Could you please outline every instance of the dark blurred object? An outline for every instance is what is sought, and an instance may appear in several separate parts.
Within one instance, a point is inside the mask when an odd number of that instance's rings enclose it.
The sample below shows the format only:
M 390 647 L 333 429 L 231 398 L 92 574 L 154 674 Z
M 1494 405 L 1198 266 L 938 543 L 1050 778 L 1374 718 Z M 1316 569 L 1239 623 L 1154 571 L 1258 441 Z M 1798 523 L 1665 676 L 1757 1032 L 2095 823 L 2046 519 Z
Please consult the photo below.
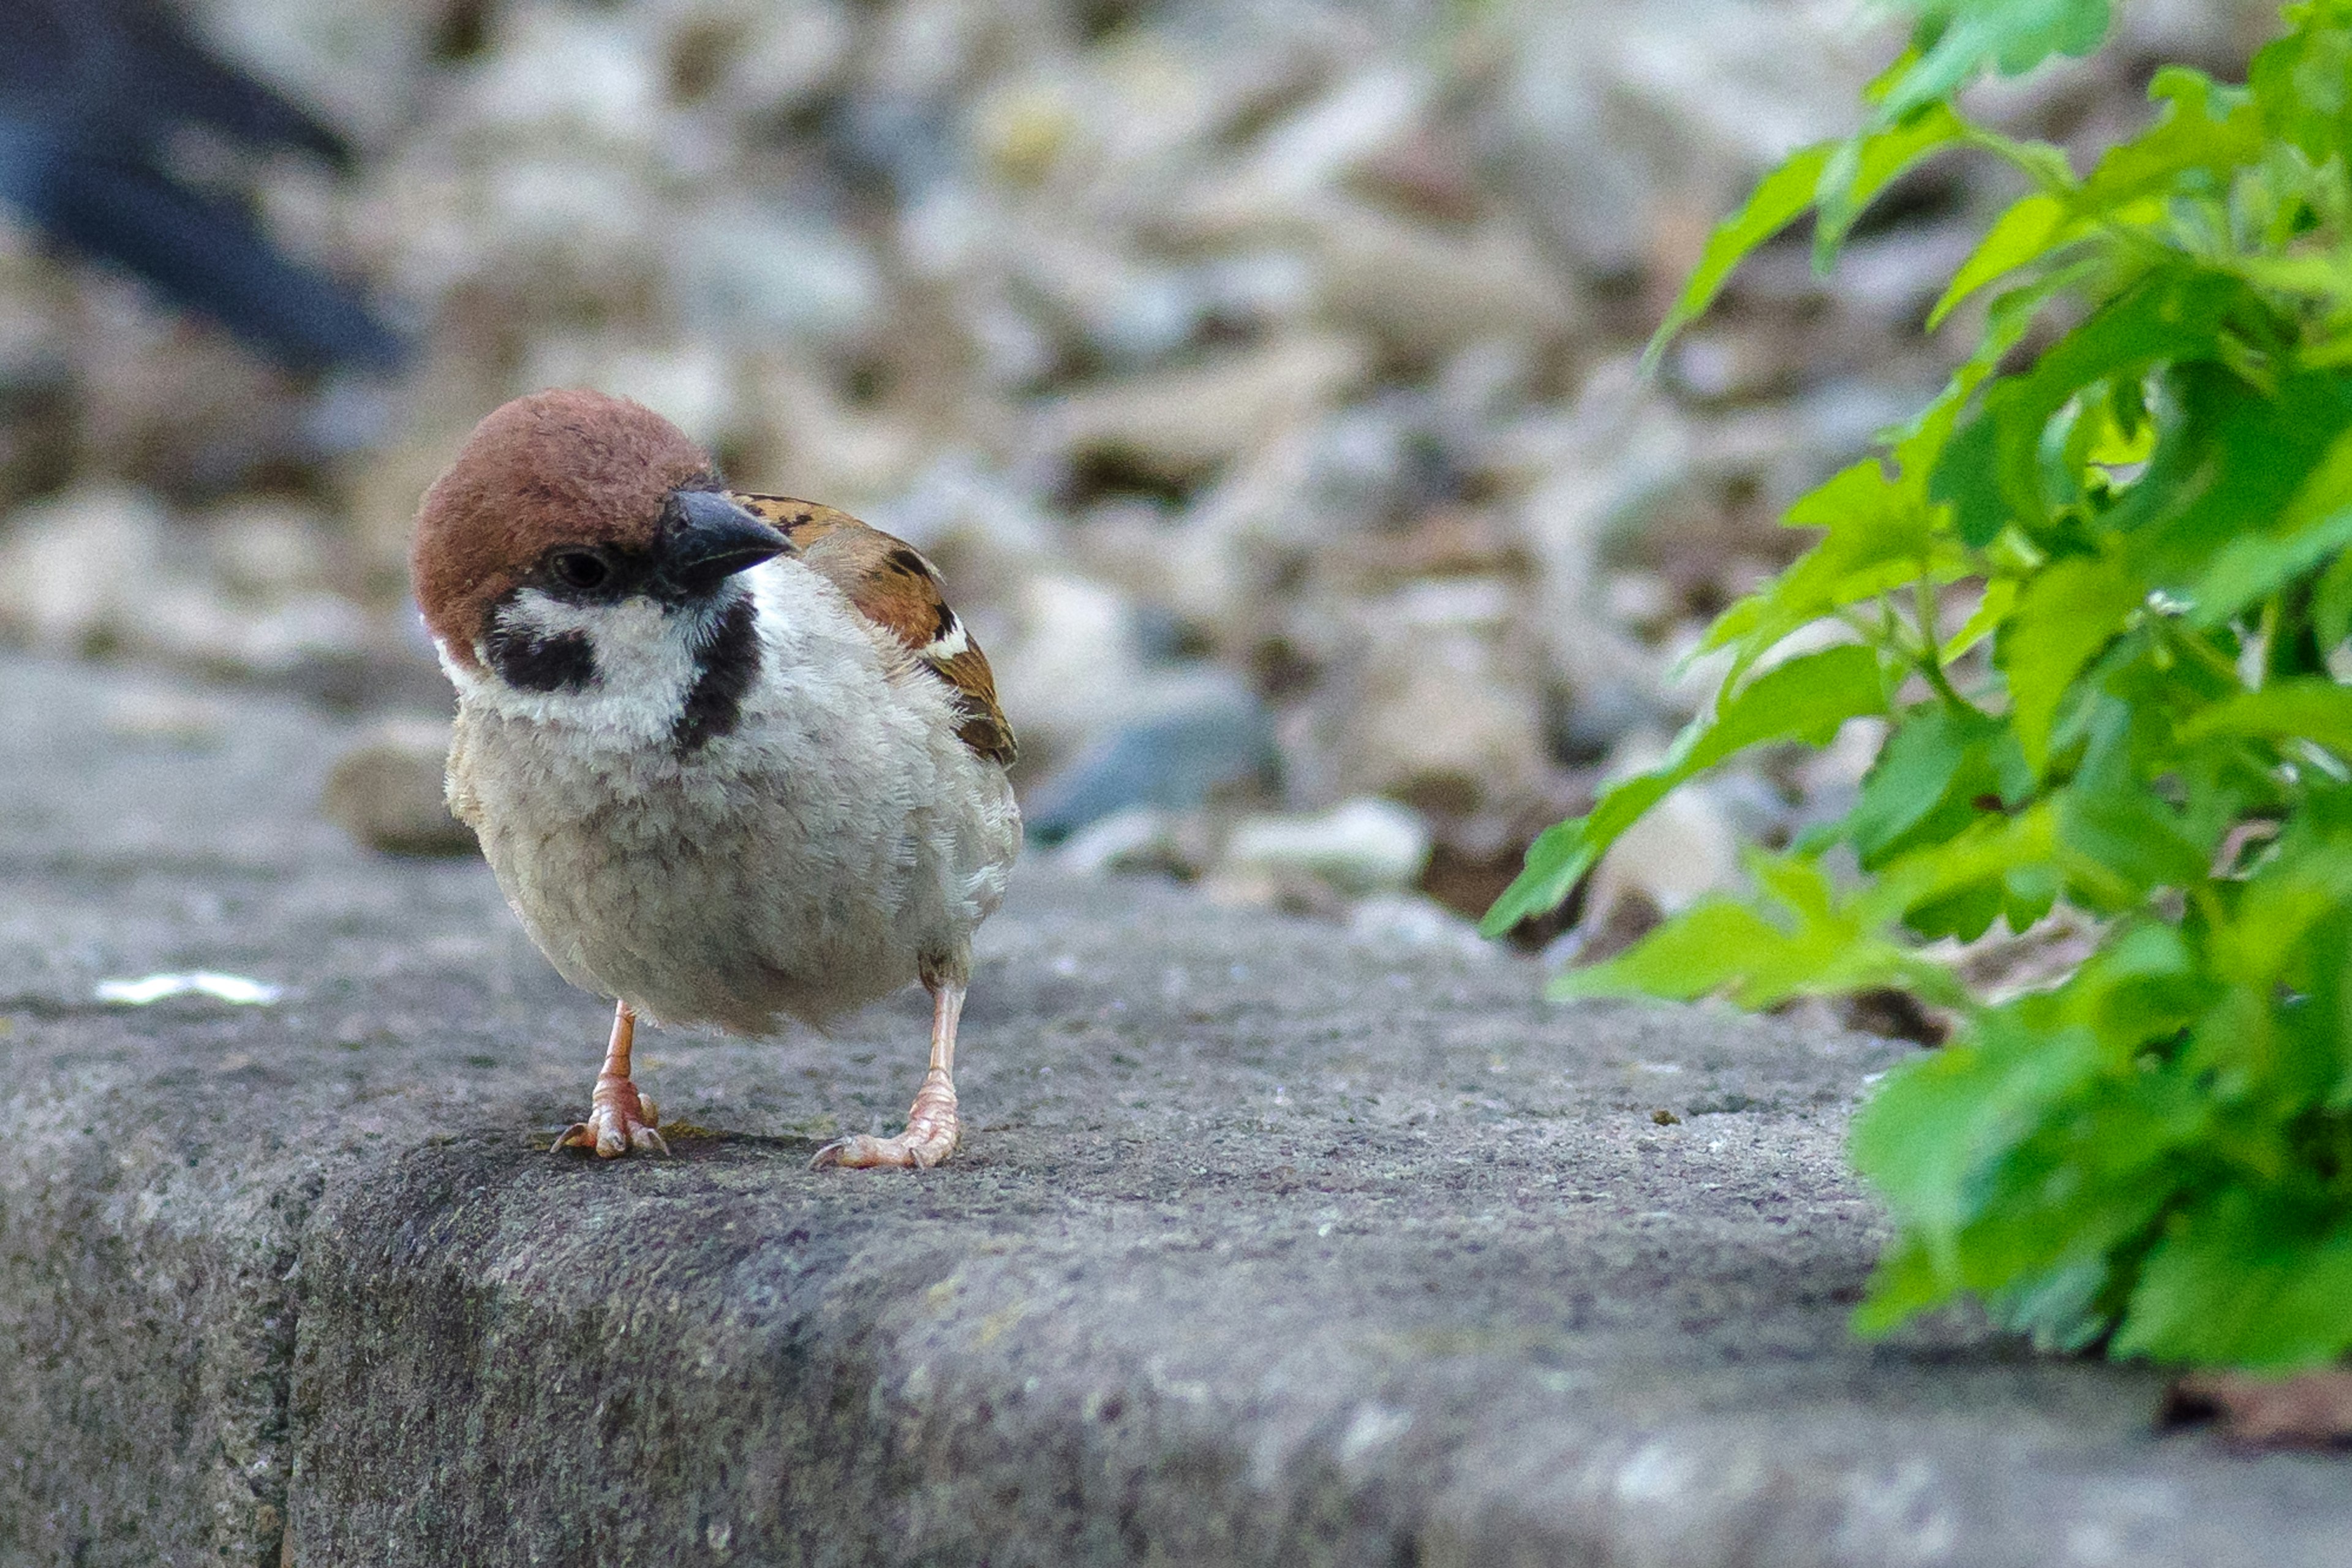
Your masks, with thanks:
M 175 16 L 154 0 L 0 0 L 0 197 L 56 241 L 128 268 L 181 307 L 203 313 L 290 369 L 392 369 L 406 355 L 404 342 L 334 280 L 278 253 L 241 203 L 189 187 L 170 168 L 173 142 L 194 130 L 215 133 L 257 153 L 292 148 L 348 168 L 351 152 L 340 137 L 272 89 L 210 55 Z
M 1055 843 L 1087 825 L 1135 805 L 1189 811 L 1218 795 L 1272 772 L 1276 757 L 1268 716 L 1246 691 L 1211 680 L 1160 710 L 1110 728 L 1036 788 L 1024 794 L 1023 813 L 1027 834 L 1037 842 Z

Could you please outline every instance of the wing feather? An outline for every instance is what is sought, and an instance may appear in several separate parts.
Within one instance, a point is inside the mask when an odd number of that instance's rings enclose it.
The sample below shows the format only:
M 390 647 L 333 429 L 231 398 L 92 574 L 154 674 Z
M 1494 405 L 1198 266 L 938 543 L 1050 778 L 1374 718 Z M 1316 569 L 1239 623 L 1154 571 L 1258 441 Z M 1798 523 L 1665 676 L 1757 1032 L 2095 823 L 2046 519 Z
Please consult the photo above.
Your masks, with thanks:
M 738 493 L 732 499 L 783 532 L 793 545 L 794 557 L 834 584 L 877 632 L 922 670 L 947 682 L 958 694 L 964 714 L 957 734 L 975 753 L 1010 766 L 1017 754 L 1017 740 L 997 702 L 992 671 L 982 652 L 945 599 L 940 574 L 929 561 L 912 547 L 835 509 L 792 498 Z

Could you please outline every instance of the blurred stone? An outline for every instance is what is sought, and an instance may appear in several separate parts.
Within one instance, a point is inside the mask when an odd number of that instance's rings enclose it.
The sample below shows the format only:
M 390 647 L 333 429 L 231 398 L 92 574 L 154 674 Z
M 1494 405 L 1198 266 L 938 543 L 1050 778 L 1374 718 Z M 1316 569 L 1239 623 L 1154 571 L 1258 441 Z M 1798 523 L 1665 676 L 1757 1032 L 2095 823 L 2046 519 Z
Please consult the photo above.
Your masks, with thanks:
M 1266 774 L 1273 752 L 1269 725 L 1262 706 L 1242 683 L 1223 670 L 1202 667 L 1156 672 L 1129 689 L 1131 714 L 1111 721 L 1069 761 L 1022 796 L 1024 820 L 1031 834 L 1048 843 L 1138 805 L 1177 811 L 1196 809 L 1222 793 L 1243 790 Z
M 1795 758 L 1789 782 L 1803 805 L 1794 825 L 1800 827 L 1837 818 L 1852 807 L 1864 779 L 1875 762 L 1887 732 L 1886 721 L 1876 719 L 1856 719 L 1843 724 L 1830 746 L 1805 750 Z
M 1420 511 L 1410 527 L 1369 532 L 1333 547 L 1327 562 L 1334 575 L 1359 592 L 1398 591 L 1428 582 L 1484 581 L 1491 586 L 1448 598 L 1437 595 L 1415 602 L 1417 614 L 1445 619 L 1465 619 L 1499 627 L 1510 617 L 1519 584 L 1532 574 L 1532 563 L 1515 532 L 1489 508 L 1458 504 L 1432 506 Z M 1494 585 L 1503 588 L 1503 602 L 1496 603 Z
M 115 634 L 127 653 L 220 677 L 241 679 L 281 679 L 310 673 L 305 667 L 357 663 L 382 643 L 378 621 L 348 598 L 328 592 L 302 593 L 266 605 L 232 602 L 214 581 L 193 575 L 173 575 L 153 584 L 133 616 L 126 616 Z
M 1652 380 L 1632 356 L 1719 218 L 1781 151 L 1851 127 L 1856 87 L 1892 42 L 1818 8 L 1724 0 L 1564 7 L 1515 0 L 1454 19 L 1308 5 L 1076 7 L 1048 0 L 191 0 L 204 32 L 355 136 L 352 175 L 288 165 L 265 172 L 258 216 L 293 248 L 364 280 L 416 327 L 425 363 L 394 384 L 310 384 L 270 371 L 211 329 L 163 314 L 129 281 L 72 270 L 0 229 L 0 500 L 70 489 L 0 526 L 0 636 L 270 682 L 373 710 L 442 697 L 405 589 L 416 501 L 484 412 L 541 384 L 593 384 L 650 404 L 709 445 L 736 483 L 843 504 L 938 559 L 1024 742 L 1024 801 L 1100 862 L 1192 873 L 1278 753 L 1281 799 L 1308 808 L 1377 792 L 1424 810 L 1457 908 L 1487 898 L 1569 777 L 1705 702 L 1722 661 L 1669 673 L 1712 612 L 1787 559 L 1772 517 L 1920 404 L 1955 346 L 1916 337 L 1919 310 L 2006 189 L 1991 166 L 1948 159 L 1906 185 L 1822 279 L 1797 237 L 1764 247 Z M 2171 55 L 2227 70 L 2272 7 L 2147 0 L 2106 55 L 1981 91 L 1997 124 L 2086 151 L 2115 127 L 2144 121 L 2146 68 Z M 1733 832 L 1780 833 L 1851 798 L 1850 754 L 1727 779 L 1711 797 Z M 1346 900 L 1297 870 L 1222 874 L 1221 896 L 1343 915 Z
M 1927 313 L 1982 237 L 1982 227 L 1978 222 L 1963 218 L 1916 230 L 1899 229 L 1851 242 L 1840 253 L 1833 282 L 1836 300 L 1848 310 L 1875 318 L 1876 324 L 1902 333 L 1923 322 Z
M 1069 836 L 1051 858 L 1055 868 L 1085 875 L 1113 873 L 1157 873 L 1184 879 L 1198 877 L 1209 858 L 1207 827 L 1200 814 L 1171 812 L 1146 805 L 1123 808 L 1089 824 Z
M 1401 951 L 1441 950 L 1473 958 L 1491 959 L 1500 956 L 1503 950 L 1480 936 L 1475 923 L 1429 898 L 1401 891 L 1376 892 L 1357 901 L 1348 912 L 1347 924 L 1350 939 L 1370 946 Z
M 890 407 L 853 405 L 805 355 L 786 353 L 764 354 L 748 363 L 739 434 L 747 464 L 738 481 L 758 489 L 778 489 L 860 513 L 874 501 L 899 495 L 917 479 L 929 454 L 924 431 Z M 966 585 L 961 579 L 950 583 L 960 612 L 969 613 L 961 596 Z
M 1360 796 L 1321 814 L 1248 816 L 1235 823 L 1217 868 L 1219 874 L 1242 879 L 1296 871 L 1312 875 L 1342 894 L 1358 895 L 1407 889 L 1417 879 L 1431 853 L 1430 832 L 1417 813 L 1391 800 Z
M 771 348 L 776 339 L 801 340 L 818 345 L 845 342 L 870 326 L 883 304 L 883 286 L 872 256 L 836 222 L 812 207 L 789 208 L 732 195 L 711 203 L 682 220 L 670 242 L 674 263 L 667 275 L 682 317 L 691 327 L 716 340 L 735 333 Z
M 843 5 L 825 0 L 663 0 L 649 8 L 664 15 L 672 91 L 688 102 L 732 119 L 772 121 L 804 105 L 838 82 L 856 38 L 853 24 Z
M 1604 598 L 1608 556 L 1669 496 L 1691 481 L 1698 443 L 1687 421 L 1648 384 L 1630 356 L 1595 366 L 1572 410 L 1529 441 L 1539 476 L 1518 506 L 1519 528 L 1538 564 L 1535 623 L 1548 645 L 1551 675 L 1567 694 L 1572 711 L 1567 728 L 1582 737 L 1577 752 L 1608 742 L 1643 717 L 1663 664 L 1607 612 Z
M 131 279 L 110 273 L 83 273 L 74 279 L 70 305 L 64 312 L 73 344 L 79 426 L 76 468 L 85 482 L 131 482 L 173 498 L 209 499 L 321 460 L 307 431 L 310 390 L 303 379 L 249 353 L 222 330 L 173 317 Z
M 1578 930 L 1587 938 L 1580 956 L 1591 960 L 1603 957 L 1663 918 L 1674 915 L 1708 893 L 1737 891 L 1746 883 L 1739 858 L 1739 836 L 1712 792 L 1711 782 L 1702 778 L 1669 794 L 1614 842 L 1593 870 Z
M 1133 711 L 1134 698 L 1146 680 L 1134 609 L 1123 596 L 1106 585 L 1070 573 L 1039 572 L 1019 585 L 1010 611 L 1013 626 L 1010 640 L 988 647 L 1001 701 L 1022 738 L 1024 758 L 1030 767 L 1048 765 Z
M 1055 401 L 1042 420 L 1042 439 L 1077 466 L 1092 460 L 1125 463 L 1160 481 L 1188 483 L 1307 417 L 1357 385 L 1370 367 L 1361 346 L 1342 337 L 1303 336 L 1247 352 L 1225 354 L 1194 366 L 1134 376 L 1075 391 Z
M 1432 82 L 1418 69 L 1392 64 L 1353 73 L 1311 104 L 1267 130 L 1244 165 L 1203 192 L 1183 219 L 1196 233 L 1228 235 L 1252 226 L 1293 216 L 1298 203 L 1330 189 L 1408 138 L 1418 125 L 1429 101 Z
M 394 133 L 403 119 L 414 112 L 434 34 L 450 10 L 450 0 L 201 0 L 185 7 L 211 44 L 365 142 Z
M 322 589 L 330 577 L 327 554 L 329 523 L 317 510 L 300 505 L 257 499 L 239 501 L 215 510 L 206 520 L 213 569 L 226 590 L 254 601 L 269 602 Z
M 387 853 L 421 856 L 472 854 L 477 845 L 470 830 L 448 813 L 445 798 L 445 776 L 451 729 L 446 721 L 412 718 L 383 720 L 362 732 L 336 761 L 325 784 L 320 805 L 324 814 L 358 841 Z
M 222 745 L 228 738 L 229 715 L 222 704 L 191 693 L 160 688 L 127 687 L 107 706 L 103 721 L 108 734 L 136 743 L 161 745 L 189 751 L 211 751 Z
M 737 411 L 737 393 L 730 359 L 716 342 L 689 340 L 661 346 L 620 344 L 603 335 L 552 338 L 543 341 L 513 389 L 517 395 L 551 387 L 588 387 L 635 401 L 667 417 L 700 444 L 713 445 L 729 433 Z
M 1636 569 L 1610 573 L 1603 582 L 1601 598 L 1609 619 L 1645 637 L 1658 633 L 1679 609 L 1672 584 L 1656 573 Z
M 1318 209 L 1309 220 L 1318 255 L 1318 290 L 1324 313 L 1336 325 L 1372 335 L 1393 353 L 1413 361 L 1434 361 L 1473 342 L 1507 335 L 1538 344 L 1565 337 L 1581 323 L 1585 312 L 1570 276 L 1541 253 L 1529 233 L 1506 221 L 1490 221 L 1466 232 L 1392 217 L 1368 206 L 1333 203 Z
M 1960 1021 L 1959 1016 L 1947 1008 L 1934 1005 L 1907 992 L 1885 986 L 1835 998 L 1832 1005 L 1832 1015 L 1842 1027 L 1886 1038 L 1906 1039 L 1923 1046 L 1937 1047 L 1947 1043 Z
M 1362 606 L 1356 615 L 1358 647 L 1335 673 L 1319 733 L 1330 755 L 1333 782 L 1403 800 L 1436 816 L 1468 816 L 1493 804 L 1514 802 L 1534 792 L 1546 769 L 1542 695 L 1538 668 L 1514 628 L 1512 584 L 1494 578 L 1466 577 L 1420 582 Z
M 1853 28 L 1843 12 L 1723 0 L 1628 0 L 1609 6 L 1517 5 L 1509 14 L 1516 47 L 1490 139 L 1514 174 L 1518 190 L 1545 217 L 1570 255 L 1597 273 L 1635 273 L 1650 262 L 1657 237 L 1693 212 L 1705 223 L 1737 205 L 1757 176 L 1797 147 L 1850 132 L 1860 90 L 1883 59 L 1877 38 Z
M 1752 402 L 1790 393 L 1801 385 L 1809 370 L 1798 350 L 1802 346 L 1770 326 L 1701 327 L 1680 337 L 1667 353 L 1663 368 L 1676 390 L 1701 405 Z
M 653 146 L 662 133 L 660 60 L 626 13 L 528 2 L 496 13 L 496 37 L 467 87 L 466 104 L 478 123 L 518 139 L 635 149 Z
M 345 581 L 351 591 L 373 605 L 403 605 L 409 590 L 408 554 L 414 522 L 425 492 L 456 455 L 474 422 L 495 404 L 487 397 L 478 406 L 468 400 L 453 398 L 451 407 L 410 416 L 404 437 L 371 451 L 352 462 L 345 476 L 346 530 L 352 551 Z
M 75 351 L 59 318 L 69 293 L 62 280 L 33 257 L 11 257 L 5 239 L 0 239 L 0 513 L 22 497 L 52 489 L 67 482 L 74 473 Z
M 96 484 L 19 509 L 0 534 L 0 632 L 39 651 L 69 655 L 101 652 L 120 642 L 125 622 L 141 614 L 152 595 L 163 549 L 166 521 L 161 504 L 146 491 Z

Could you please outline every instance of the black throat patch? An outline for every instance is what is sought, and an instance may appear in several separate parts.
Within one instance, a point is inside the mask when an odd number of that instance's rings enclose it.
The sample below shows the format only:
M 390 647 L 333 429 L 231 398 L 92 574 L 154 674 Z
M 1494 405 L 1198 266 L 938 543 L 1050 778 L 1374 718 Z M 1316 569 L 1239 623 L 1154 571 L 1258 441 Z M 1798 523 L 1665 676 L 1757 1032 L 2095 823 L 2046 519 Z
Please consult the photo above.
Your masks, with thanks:
M 544 638 L 500 626 L 493 628 L 485 638 L 487 660 L 508 684 L 520 689 L 541 692 L 582 691 L 598 683 L 599 675 L 593 644 L 585 633 L 572 630 Z
M 719 616 L 708 638 L 697 650 L 698 675 L 672 727 L 672 745 L 680 755 L 690 754 L 714 738 L 730 733 L 740 721 L 742 700 L 759 672 L 761 649 L 757 631 L 754 602 L 749 592 L 740 592 Z

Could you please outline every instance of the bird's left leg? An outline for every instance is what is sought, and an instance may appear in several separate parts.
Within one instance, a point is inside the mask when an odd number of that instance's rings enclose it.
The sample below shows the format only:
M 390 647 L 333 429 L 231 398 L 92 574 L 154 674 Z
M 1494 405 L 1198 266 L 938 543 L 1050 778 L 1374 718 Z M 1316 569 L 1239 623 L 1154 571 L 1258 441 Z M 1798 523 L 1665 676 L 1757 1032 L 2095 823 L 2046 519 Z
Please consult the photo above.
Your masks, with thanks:
M 653 1102 L 641 1097 L 630 1076 L 635 1013 L 625 1002 L 617 1002 L 607 1055 L 594 1087 L 588 1119 L 569 1128 L 551 1148 L 551 1152 L 570 1146 L 586 1147 L 604 1159 L 617 1156 L 636 1149 L 670 1152 L 657 1130 L 657 1117 Z
M 966 992 L 964 967 L 926 964 L 921 976 L 935 1003 L 929 1071 L 909 1111 L 907 1127 L 900 1135 L 886 1139 L 861 1134 L 841 1139 L 820 1149 L 812 1162 L 813 1168 L 833 1165 L 855 1168 L 929 1168 L 947 1159 L 956 1150 L 961 1135 L 957 1095 L 951 1079 L 957 1028 Z

